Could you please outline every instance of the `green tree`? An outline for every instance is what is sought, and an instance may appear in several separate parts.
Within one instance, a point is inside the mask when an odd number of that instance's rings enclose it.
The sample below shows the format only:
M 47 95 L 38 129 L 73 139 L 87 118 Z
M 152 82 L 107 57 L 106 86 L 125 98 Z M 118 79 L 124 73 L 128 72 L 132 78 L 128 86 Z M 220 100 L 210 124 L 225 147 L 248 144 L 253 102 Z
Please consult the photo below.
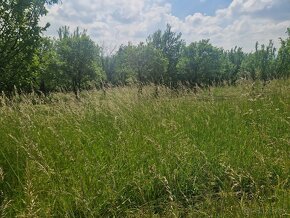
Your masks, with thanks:
M 103 82 L 108 82 L 112 84 L 116 84 L 118 82 L 116 81 L 115 80 L 115 73 L 116 75 L 115 68 L 115 60 L 114 56 L 102 56 L 102 64 L 106 77 L 106 81 Z
M 276 58 L 275 51 L 276 53 L 276 48 L 275 48 L 272 40 L 270 40 L 268 46 L 263 45 L 262 44 L 260 49 L 257 49 L 258 45 L 258 43 L 256 47 L 256 53 L 255 51 L 256 57 L 257 71 L 259 78 L 260 79 L 265 83 L 266 81 L 275 78 L 276 60 L 275 56 Z
M 231 85 L 234 85 L 238 78 L 242 63 L 245 58 L 245 54 L 242 50 L 242 48 L 236 46 L 236 47 L 230 50 L 227 54 L 229 60 L 232 65 L 233 69 L 228 71 L 229 72 L 228 76 L 228 80 Z
M 241 65 L 241 73 L 240 71 L 241 76 L 254 80 L 258 79 L 262 80 L 265 84 L 267 80 L 269 80 L 275 78 L 276 72 L 276 58 L 275 51 L 276 53 L 276 48 L 275 48 L 272 40 L 270 40 L 268 45 L 267 46 L 263 44 L 260 47 L 258 41 L 256 44 L 255 48 L 255 52 L 247 55 L 246 56 Z
M 289 78 L 290 74 L 290 28 L 288 28 L 287 31 L 288 37 L 286 40 L 280 39 L 281 46 L 278 52 L 277 63 L 277 77 L 280 78 Z
M 165 77 L 167 69 L 168 69 L 168 61 L 166 57 L 164 55 L 161 50 L 157 49 L 151 45 L 145 45 L 144 43 L 140 43 L 135 49 L 134 54 L 132 59 L 133 63 L 132 67 L 136 73 L 138 84 L 139 82 L 139 91 L 142 91 L 142 87 L 143 85 L 148 83 L 152 83 L 156 86 L 156 90 L 155 94 L 158 95 L 158 85 L 162 84 L 163 82 L 163 78 Z
M 248 53 L 250 54 L 246 54 L 244 60 L 242 62 L 239 74 L 239 76 L 245 79 L 250 79 L 254 81 L 257 79 L 256 67 L 255 58 L 255 54 L 253 53 Z
M 110 63 L 114 65 L 114 70 L 112 75 L 111 75 L 113 83 L 119 85 L 128 85 L 136 82 L 137 80 L 136 69 L 134 69 L 134 64 L 136 52 L 136 46 L 132 45 L 132 43 L 128 43 L 128 45 L 121 45 L 119 49 L 115 55 L 114 54 L 113 59 Z
M 181 38 L 182 34 L 173 32 L 171 27 L 168 23 L 166 29 L 163 33 L 161 30 L 156 31 L 156 32 L 149 36 L 147 40 L 148 44 L 156 48 L 157 49 L 162 51 L 163 55 L 167 58 L 168 62 L 168 66 L 166 74 L 164 78 L 164 80 L 165 84 L 171 87 L 176 87 L 178 82 L 177 77 L 177 64 L 181 56 L 183 47 L 184 47 L 185 43 Z
M 133 45 L 130 42 L 127 46 L 121 45 L 117 53 L 111 57 L 107 57 L 103 60 L 107 77 L 112 84 L 121 85 L 126 85 L 134 83 L 137 83 L 139 87 L 139 92 L 142 92 L 142 87 L 146 84 L 153 83 L 158 91 L 158 85 L 162 84 L 168 68 L 168 60 L 164 55 L 162 51 L 154 47 L 150 44 L 141 43 L 137 46 Z
M 0 9 L 0 87 L 0 91 L 5 91 L 9 93 L 13 92 L 14 86 L 25 91 L 30 89 L 32 83 L 34 83 L 36 79 L 33 70 L 30 68 L 36 68 L 34 57 L 37 49 L 41 40 L 41 34 L 49 25 L 42 27 L 39 24 L 40 17 L 46 15 L 47 11 L 44 4 L 53 4 L 58 2 L 58 0 L 1 0 Z
M 178 77 L 184 84 L 189 83 L 191 87 L 197 85 L 201 86 L 205 85 L 207 86 L 212 85 L 220 82 L 225 78 L 225 74 L 230 73 L 227 71 L 232 70 L 232 67 L 228 60 L 224 54 L 222 49 L 215 47 L 209 43 L 209 40 L 204 40 L 192 43 L 185 48 L 182 56 L 177 66 L 178 72 Z
M 37 82 L 35 85 L 35 89 L 40 91 L 41 92 L 46 95 L 47 94 L 52 91 L 56 91 L 60 89 L 63 84 L 65 84 L 65 77 L 64 72 L 60 69 L 62 69 L 62 64 L 61 60 L 58 55 L 56 41 L 52 39 L 48 38 L 42 38 L 41 45 L 37 50 L 35 57 L 35 59 L 37 63 Z
M 78 27 L 71 35 L 68 27 L 63 27 L 59 29 L 59 38 L 56 44 L 58 57 L 61 63 L 61 68 L 60 70 L 65 80 L 63 86 L 74 92 L 77 97 L 78 90 L 86 89 L 99 84 L 104 78 L 104 73 L 101 64 L 101 53 L 100 47 L 95 44 L 86 33 L 86 31 L 80 32 L 80 29 Z

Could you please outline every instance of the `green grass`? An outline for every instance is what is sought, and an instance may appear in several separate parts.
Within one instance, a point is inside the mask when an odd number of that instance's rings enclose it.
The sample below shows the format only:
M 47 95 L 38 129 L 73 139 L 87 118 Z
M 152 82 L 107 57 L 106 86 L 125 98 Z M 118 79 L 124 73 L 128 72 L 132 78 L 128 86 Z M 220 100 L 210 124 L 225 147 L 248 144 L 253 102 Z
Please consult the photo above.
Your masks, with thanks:
M 147 217 L 285 217 L 290 216 L 290 81 L 273 81 L 265 87 L 257 83 L 244 82 L 235 87 L 217 87 L 205 92 L 201 90 L 196 94 L 187 89 L 177 94 L 161 88 L 159 98 L 152 97 L 153 87 L 147 87 L 142 96 L 138 96 L 137 87 L 109 89 L 105 95 L 99 91 L 81 93 L 81 101 L 77 100 L 70 94 L 55 94 L 48 99 L 40 98 L 34 95 L 26 96 L 17 96 L 10 102 L 4 97 L 0 98 L 0 216 L 7 217 Z

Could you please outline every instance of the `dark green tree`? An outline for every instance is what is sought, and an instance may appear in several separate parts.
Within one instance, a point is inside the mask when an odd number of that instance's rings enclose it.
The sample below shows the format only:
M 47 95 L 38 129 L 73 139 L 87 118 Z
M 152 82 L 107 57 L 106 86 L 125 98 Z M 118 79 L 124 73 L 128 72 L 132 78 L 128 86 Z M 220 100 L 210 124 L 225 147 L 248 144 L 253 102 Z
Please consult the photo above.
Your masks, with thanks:
M 253 80 L 259 79 L 263 81 L 265 85 L 265 83 L 269 80 L 275 78 L 276 72 L 276 48 L 275 48 L 272 40 L 270 40 L 268 45 L 267 46 L 263 44 L 260 47 L 258 41 L 256 44 L 255 48 L 255 52 L 247 55 L 246 56 L 241 65 L 240 75 L 243 77 L 252 79 Z
M 49 25 L 42 27 L 39 24 L 40 17 L 46 15 L 47 11 L 44 4 L 53 4 L 58 2 L 58 0 L 1 0 L 0 9 L 0 87 L 0 91 L 5 91 L 9 93 L 13 92 L 14 86 L 25 91 L 28 91 L 36 80 L 34 71 L 36 66 L 34 60 L 35 53 L 41 41 L 41 34 Z
M 147 41 L 149 45 L 150 45 L 161 51 L 168 61 L 168 66 L 166 74 L 164 78 L 164 81 L 166 85 L 173 88 L 177 86 L 178 81 L 177 76 L 177 64 L 181 56 L 183 47 L 184 47 L 185 43 L 181 38 L 182 34 L 173 32 L 171 27 L 168 23 L 166 29 L 163 33 L 160 29 L 148 37 Z
M 118 85 L 127 85 L 132 84 L 137 82 L 137 78 L 136 71 L 134 64 L 136 52 L 136 47 L 132 43 L 128 43 L 128 45 L 121 45 L 118 51 L 114 56 L 113 58 L 113 62 L 115 67 L 114 74 L 112 77 L 113 78 L 113 82 Z
M 71 34 L 68 27 L 63 27 L 59 29 L 59 38 L 56 44 L 56 49 L 59 60 L 61 62 L 61 66 L 59 70 L 61 72 L 59 76 L 63 76 L 64 82 L 63 86 L 72 91 L 78 96 L 78 91 L 85 89 L 92 88 L 92 86 L 100 85 L 104 78 L 104 74 L 101 63 L 101 51 L 100 47 L 95 44 L 86 33 L 86 31 L 81 32 L 79 28 L 78 28 Z
M 55 40 L 48 38 L 43 37 L 41 42 L 41 46 L 37 50 L 35 57 L 35 61 L 37 66 L 37 82 L 35 85 L 35 89 L 46 95 L 52 91 L 57 91 L 61 89 L 63 84 L 65 84 L 65 77 L 64 72 L 60 69 L 62 69 L 62 63 L 57 52 L 57 44 Z
M 106 81 L 102 81 L 106 83 L 116 84 L 118 82 L 116 81 L 115 80 L 115 73 L 116 75 L 115 68 L 115 60 L 114 56 L 102 56 L 102 64 L 106 77 Z
M 177 66 L 178 72 L 178 77 L 180 81 L 184 84 L 188 83 L 191 86 L 209 86 L 220 83 L 225 79 L 227 74 L 232 70 L 232 66 L 224 53 L 222 49 L 215 47 L 209 43 L 209 40 L 204 40 L 192 43 L 185 48 L 182 56 Z
M 263 45 L 261 45 L 261 49 L 256 49 L 256 53 L 255 51 L 256 56 L 257 72 L 260 80 L 261 79 L 264 83 L 267 81 L 274 78 L 276 73 L 275 71 L 276 69 L 276 57 L 275 52 L 276 54 L 276 48 L 275 48 L 272 40 L 270 40 L 268 45 L 267 46 Z
M 229 71 L 228 70 L 229 74 L 226 76 L 228 77 L 227 79 L 231 85 L 234 85 L 236 81 L 237 81 L 239 77 L 239 73 L 241 68 L 242 63 L 245 58 L 245 54 L 242 50 L 242 48 L 236 46 L 236 47 L 230 50 L 227 54 L 229 60 L 232 65 L 233 69 Z
M 151 83 L 155 85 L 156 90 L 155 94 L 158 95 L 158 85 L 159 85 L 163 83 L 163 78 L 165 77 L 167 69 L 168 69 L 168 61 L 166 57 L 164 55 L 161 50 L 157 49 L 151 45 L 145 45 L 144 43 L 140 43 L 135 49 L 134 54 L 132 60 L 132 67 L 134 71 L 136 74 L 137 80 L 139 84 L 139 92 L 142 91 L 142 86 L 145 84 Z
M 248 53 L 250 54 L 246 54 L 244 60 L 242 62 L 240 70 L 239 75 L 241 78 L 248 79 L 255 81 L 257 78 L 256 67 L 255 58 L 255 54 L 253 53 Z
M 288 28 L 287 31 L 288 37 L 286 40 L 280 39 L 281 45 L 281 46 L 278 52 L 277 63 L 277 77 L 280 78 L 289 78 L 290 76 L 290 28 Z

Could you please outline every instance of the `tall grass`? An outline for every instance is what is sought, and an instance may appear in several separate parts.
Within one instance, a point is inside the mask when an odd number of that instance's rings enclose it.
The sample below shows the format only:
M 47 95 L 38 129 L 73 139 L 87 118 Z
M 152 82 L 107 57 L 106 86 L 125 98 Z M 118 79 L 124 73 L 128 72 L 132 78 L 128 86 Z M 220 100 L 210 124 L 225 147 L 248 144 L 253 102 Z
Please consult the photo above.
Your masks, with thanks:
M 199 90 L 196 95 L 190 90 L 183 90 L 178 93 L 161 88 L 158 99 L 153 97 L 154 87 L 147 87 L 142 95 L 138 95 L 137 87 L 108 89 L 106 94 L 96 91 L 81 93 L 80 101 L 70 94 L 54 94 L 48 99 L 34 95 L 26 96 L 17 96 L 11 101 L 2 96 L 0 102 L 0 212 L 3 217 L 120 217 L 126 216 L 133 217 L 203 217 L 210 216 L 233 217 L 269 217 L 290 216 L 290 151 L 290 81 L 273 81 L 265 87 L 257 83 L 244 82 L 234 87 L 217 87 L 207 91 Z

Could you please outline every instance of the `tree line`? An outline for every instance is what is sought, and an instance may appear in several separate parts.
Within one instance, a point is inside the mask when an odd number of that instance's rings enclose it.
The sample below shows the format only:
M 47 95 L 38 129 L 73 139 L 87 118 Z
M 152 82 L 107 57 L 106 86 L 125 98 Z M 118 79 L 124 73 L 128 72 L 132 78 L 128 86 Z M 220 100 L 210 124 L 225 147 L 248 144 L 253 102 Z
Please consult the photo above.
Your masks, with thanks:
M 290 28 L 287 29 L 288 39 L 280 39 L 281 46 L 277 51 L 272 40 L 267 45 L 256 43 L 254 52 L 246 53 L 239 46 L 228 51 L 212 45 L 208 39 L 186 44 L 182 38 L 182 34 L 172 31 L 171 25 L 167 25 L 164 31 L 158 30 L 147 38 L 145 42 L 140 42 L 137 46 L 130 43 L 120 46 L 114 54 L 108 55 L 104 54 L 104 49 L 95 43 L 85 31 L 78 28 L 72 31 L 66 26 L 59 28 L 57 38 L 44 37 L 43 32 L 50 26 L 41 27 L 38 20 L 47 13 L 45 5 L 58 3 L 58 0 L 2 0 L 0 7 L 0 91 L 9 94 L 13 93 L 15 89 L 25 92 L 35 91 L 46 94 L 53 91 L 72 91 L 77 95 L 78 91 L 96 88 L 101 88 L 109 84 L 115 86 L 137 84 L 140 92 L 145 84 L 153 84 L 157 87 L 163 85 L 173 89 L 178 89 L 180 85 L 192 88 L 226 84 L 235 85 L 238 79 L 242 78 L 266 82 L 271 79 L 288 78 L 290 74 Z

